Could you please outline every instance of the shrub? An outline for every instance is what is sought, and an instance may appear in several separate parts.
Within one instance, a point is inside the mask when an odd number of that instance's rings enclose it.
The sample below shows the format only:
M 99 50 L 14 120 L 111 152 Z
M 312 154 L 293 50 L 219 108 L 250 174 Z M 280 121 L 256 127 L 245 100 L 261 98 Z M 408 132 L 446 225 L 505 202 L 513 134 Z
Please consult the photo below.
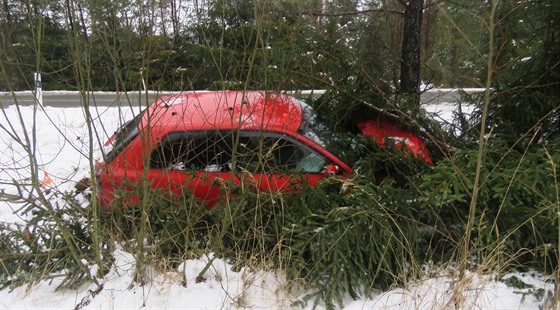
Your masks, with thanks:
M 141 186 L 134 186 L 132 191 L 120 191 L 116 196 L 120 197 L 120 203 L 116 203 L 114 210 L 102 212 L 103 230 L 112 235 L 112 239 L 128 245 L 133 253 L 148 257 L 154 261 L 163 261 L 171 263 L 170 267 L 175 267 L 186 259 L 193 257 L 199 257 L 208 245 L 208 236 L 213 227 L 212 219 L 206 214 L 205 204 L 193 196 L 186 187 L 178 194 L 148 187 L 147 189 Z
M 0 288 L 8 286 L 16 286 L 41 280 L 46 276 L 59 273 L 63 276 L 63 280 L 58 287 L 72 287 L 80 284 L 88 280 L 95 280 L 97 274 L 94 270 L 106 271 L 111 263 L 111 256 L 109 252 L 109 244 L 104 241 L 96 245 L 92 238 L 93 228 L 93 221 L 87 208 L 80 203 L 80 198 L 70 194 L 64 194 L 52 191 L 47 197 L 50 208 L 56 212 L 51 212 L 38 201 L 33 198 L 12 197 L 11 202 L 15 204 L 21 204 L 18 214 L 24 219 L 23 223 L 0 224 Z M 99 250 L 103 255 L 102 266 L 94 266 L 98 261 L 95 256 Z M 77 262 L 73 255 L 68 255 L 72 250 L 77 250 L 82 260 Z M 65 234 L 71 237 L 72 244 L 68 244 Z
M 311 286 L 313 293 L 306 296 L 305 300 L 314 300 L 315 305 L 324 301 L 329 308 L 337 303 L 342 306 L 342 300 L 348 292 L 353 297 L 370 293 L 373 288 L 386 288 L 396 283 L 404 283 L 413 275 L 417 261 L 419 231 L 415 213 L 416 203 L 408 189 L 395 187 L 393 183 L 387 182 L 379 186 L 364 177 L 359 177 L 353 180 L 327 179 L 312 188 L 303 185 L 295 192 L 256 192 L 243 188 L 234 190 L 237 194 L 227 205 L 217 206 L 210 211 L 222 232 L 217 244 L 213 243 L 213 249 L 221 248 L 219 254 L 228 257 L 241 266 L 257 263 L 257 267 L 284 270 L 289 279 L 295 283 L 302 281 Z
M 534 145 L 526 148 L 524 154 L 504 143 L 495 140 L 485 153 L 483 165 L 483 175 L 476 207 L 476 216 L 473 240 L 479 262 L 500 256 L 508 261 L 509 266 L 539 267 L 554 268 L 557 264 L 557 257 L 552 252 L 558 245 L 557 222 L 558 202 L 558 182 L 554 165 L 560 160 L 560 153 L 557 145 Z M 452 158 L 438 162 L 432 173 L 424 175 L 424 179 L 420 188 L 424 197 L 435 208 L 442 205 L 441 212 L 442 222 L 456 241 L 461 238 L 466 220 L 472 189 L 472 182 L 477 153 L 470 150 L 456 151 Z M 429 219 L 432 225 L 436 225 L 435 219 Z

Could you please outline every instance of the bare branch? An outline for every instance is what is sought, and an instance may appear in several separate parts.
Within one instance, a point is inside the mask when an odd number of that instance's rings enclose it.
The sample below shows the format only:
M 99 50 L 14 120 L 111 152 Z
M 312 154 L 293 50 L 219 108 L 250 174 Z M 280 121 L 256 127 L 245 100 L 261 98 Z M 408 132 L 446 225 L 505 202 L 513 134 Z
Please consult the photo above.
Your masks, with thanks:
M 310 16 L 329 17 L 348 16 L 352 16 L 370 13 L 375 12 L 389 13 L 402 16 L 405 13 L 398 11 L 382 9 L 368 9 L 366 10 L 357 11 L 351 12 L 332 13 L 316 12 L 303 12 L 298 14 L 301 16 Z
M 405 1 L 403 0 L 395 0 L 404 7 L 406 8 L 408 5 L 409 4 Z

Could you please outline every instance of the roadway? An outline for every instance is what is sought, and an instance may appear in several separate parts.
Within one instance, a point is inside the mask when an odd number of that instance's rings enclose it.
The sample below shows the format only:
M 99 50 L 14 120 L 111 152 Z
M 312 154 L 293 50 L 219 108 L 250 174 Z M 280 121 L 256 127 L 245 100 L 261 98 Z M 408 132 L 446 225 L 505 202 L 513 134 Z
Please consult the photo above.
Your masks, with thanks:
M 153 91 L 143 92 L 92 92 L 82 93 L 75 91 L 43 91 L 43 102 L 44 106 L 57 107 L 75 107 L 87 105 L 92 106 L 146 106 L 159 97 L 172 94 L 176 94 L 179 92 L 157 92 Z M 432 89 L 421 93 L 421 103 L 433 105 L 455 103 L 460 99 L 460 91 L 457 89 Z M 23 91 L 19 92 L 0 92 L 0 107 L 5 107 L 15 104 L 27 106 L 32 105 L 35 101 L 34 93 L 30 91 Z M 293 95 L 305 97 L 311 96 L 317 97 L 323 94 L 324 90 L 312 90 L 297 92 Z M 461 89 L 467 93 L 480 93 L 484 89 Z
M 43 91 L 43 105 L 53 107 L 77 107 L 86 105 L 93 106 L 139 106 L 139 105 L 146 106 L 161 96 L 172 94 L 172 92 L 122 92 L 118 93 L 114 92 L 92 92 L 82 93 L 75 91 Z M 33 92 L 29 91 L 24 91 L 20 92 L 0 92 L 0 106 L 5 107 L 16 103 L 20 105 L 27 106 L 34 104 L 35 100 L 35 96 Z

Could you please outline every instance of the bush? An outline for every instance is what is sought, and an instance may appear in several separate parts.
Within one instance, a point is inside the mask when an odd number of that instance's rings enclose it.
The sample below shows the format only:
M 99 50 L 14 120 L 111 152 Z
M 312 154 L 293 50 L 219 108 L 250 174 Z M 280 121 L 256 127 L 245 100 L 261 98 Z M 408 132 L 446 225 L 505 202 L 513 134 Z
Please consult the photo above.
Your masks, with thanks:
M 396 187 L 390 181 L 379 186 L 360 176 L 355 180 L 326 179 L 314 187 L 300 186 L 296 192 L 257 192 L 241 188 L 235 188 L 236 195 L 227 205 L 217 206 L 209 210 L 222 232 L 212 249 L 221 249 L 218 254 L 229 258 L 240 266 L 249 266 L 283 270 L 292 283 L 304 282 L 312 287 L 312 293 L 305 297 L 305 301 L 313 298 L 315 305 L 323 301 L 330 308 L 337 302 L 342 306 L 342 300 L 348 292 L 353 297 L 370 293 L 373 288 L 386 288 L 396 283 L 404 283 L 412 277 L 417 263 L 419 232 L 415 211 L 416 204 L 410 191 Z
M 87 208 L 82 206 L 80 198 L 70 194 L 51 192 L 48 197 L 48 203 L 52 204 L 47 208 L 34 198 L 11 197 L 12 203 L 22 203 L 19 214 L 26 221 L 22 223 L 0 224 L 0 289 L 9 286 L 16 286 L 41 280 L 46 276 L 59 273 L 63 275 L 63 280 L 58 287 L 73 287 L 89 280 L 95 280 L 97 274 L 94 270 L 99 270 L 101 274 L 108 269 L 111 262 L 111 256 L 109 252 L 109 245 L 105 240 L 98 244 L 93 241 L 93 221 Z M 95 258 L 99 250 L 103 257 L 102 266 L 96 265 L 99 261 Z M 73 255 L 68 254 L 77 251 L 81 261 L 76 260 Z M 67 236 L 71 241 L 70 245 Z
M 557 258 L 554 252 L 558 245 L 558 225 L 557 221 L 558 203 L 558 184 L 556 164 L 560 159 L 559 145 L 532 145 L 522 153 L 504 143 L 495 140 L 484 155 L 482 182 L 479 189 L 479 195 L 476 205 L 476 216 L 473 240 L 479 263 L 500 257 L 508 261 L 506 265 L 513 267 L 528 267 L 547 268 L 549 272 L 557 266 Z M 464 232 L 469 205 L 477 154 L 470 150 L 463 150 L 455 153 L 452 158 L 438 162 L 432 173 L 424 175 L 424 179 L 420 188 L 424 197 L 435 208 L 441 207 L 441 219 L 439 225 L 446 223 L 445 227 L 454 240 L 459 240 Z M 432 226 L 438 224 L 435 219 L 428 219 Z
M 132 191 L 120 191 L 116 196 L 120 197 L 120 203 L 116 203 L 114 209 L 109 212 L 107 210 L 102 214 L 103 230 L 111 235 L 113 240 L 128 245 L 131 252 L 155 262 L 165 261 L 171 265 L 164 267 L 175 267 L 180 264 L 186 259 L 200 256 L 208 246 L 208 236 L 215 226 L 206 211 L 204 203 L 194 197 L 188 189 L 183 189 L 180 195 L 149 187 L 135 186 Z

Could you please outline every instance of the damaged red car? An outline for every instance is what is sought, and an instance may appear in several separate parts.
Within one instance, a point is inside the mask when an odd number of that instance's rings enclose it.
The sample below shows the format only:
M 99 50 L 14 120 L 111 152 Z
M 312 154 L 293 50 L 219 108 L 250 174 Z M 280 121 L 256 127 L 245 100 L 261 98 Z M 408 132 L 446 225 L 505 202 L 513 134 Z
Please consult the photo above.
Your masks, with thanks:
M 329 150 L 325 142 L 329 137 L 329 129 L 320 123 L 309 105 L 287 94 L 258 91 L 211 91 L 205 92 L 191 92 L 160 98 L 122 127 L 106 142 L 102 161 L 98 162 L 96 167 L 97 197 L 104 208 L 112 208 L 120 190 L 125 191 L 142 180 L 147 180 L 152 188 L 179 194 L 186 188 L 196 197 L 206 202 L 207 207 L 213 206 L 223 195 L 219 182 L 230 181 L 239 184 L 248 180 L 257 188 L 265 190 L 292 190 L 302 182 L 312 186 L 329 175 L 351 175 L 352 168 Z M 375 138 L 381 146 L 389 137 L 423 160 L 431 162 L 428 152 L 423 142 L 416 136 L 407 131 L 377 120 L 366 120 L 357 124 L 364 134 Z

